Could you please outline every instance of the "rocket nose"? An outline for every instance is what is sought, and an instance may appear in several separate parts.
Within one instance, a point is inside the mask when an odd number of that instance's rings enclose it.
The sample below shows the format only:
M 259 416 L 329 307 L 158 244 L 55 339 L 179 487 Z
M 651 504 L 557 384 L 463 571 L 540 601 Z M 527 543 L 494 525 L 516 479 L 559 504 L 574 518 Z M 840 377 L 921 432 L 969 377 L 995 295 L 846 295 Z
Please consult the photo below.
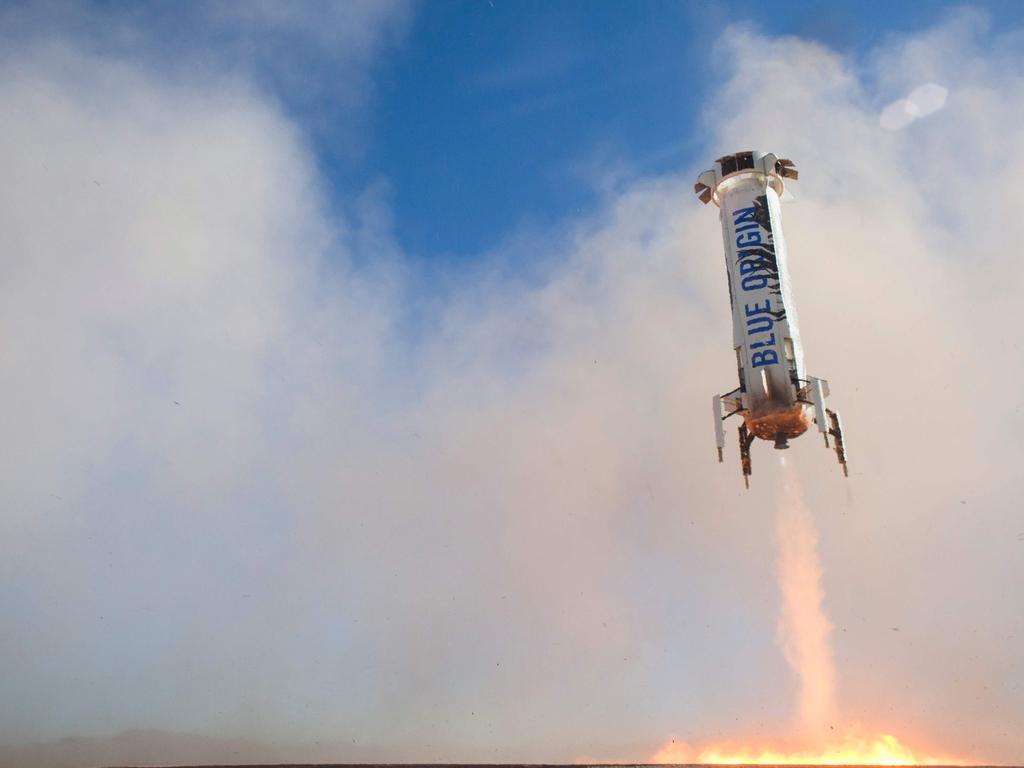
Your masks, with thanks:
M 784 432 L 780 432 L 776 435 L 774 447 L 777 450 L 785 450 L 789 448 L 789 446 L 787 437 Z

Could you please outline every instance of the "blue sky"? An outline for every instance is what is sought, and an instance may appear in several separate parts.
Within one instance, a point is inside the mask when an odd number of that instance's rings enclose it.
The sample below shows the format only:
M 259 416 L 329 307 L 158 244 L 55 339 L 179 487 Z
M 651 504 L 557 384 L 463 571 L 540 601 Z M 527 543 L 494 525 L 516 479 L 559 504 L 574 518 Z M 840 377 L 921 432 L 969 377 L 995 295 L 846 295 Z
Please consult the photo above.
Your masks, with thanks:
M 958 3 L 812 2 L 649 2 L 638 5 L 597 2 L 468 1 L 406 4 L 388 20 L 385 10 L 375 51 L 348 51 L 343 37 L 318 39 L 317 20 L 328 26 L 336 9 L 315 2 L 302 6 L 302 22 L 231 4 L 200 6 L 161 2 L 137 6 L 121 2 L 8 5 L 8 34 L 27 37 L 68 35 L 100 50 L 124 54 L 171 71 L 205 74 L 239 73 L 280 101 L 310 139 L 331 198 L 342 209 L 366 186 L 386 181 L 398 241 L 410 258 L 460 261 L 492 249 L 522 230 L 542 233 L 564 219 L 595 209 L 608 184 L 641 175 L 655 175 L 698 164 L 712 148 L 702 106 L 728 74 L 715 63 L 714 46 L 729 25 L 744 25 L 773 36 L 794 36 L 821 43 L 855 60 L 890 38 L 936 23 L 964 6 Z M 987 14 L 994 29 L 1017 26 L 1024 13 L 1017 2 L 970 3 Z M 351 60 L 364 56 L 365 70 L 353 76 Z
M 1022 530 L 1017 490 L 1024 422 L 1011 393 L 1024 365 L 1005 318 L 1016 316 L 1024 271 L 1006 239 L 1023 203 L 1024 8 L 1016 3 L 671 3 L 351 2 L 343 3 L 11 3 L 0 8 L 0 375 L 0 607 L 0 765 L 135 763 L 159 752 L 169 761 L 647 760 L 666 744 L 755 743 L 800 746 L 799 685 L 778 637 L 777 524 L 781 470 L 768 450 L 757 452 L 754 487 L 743 493 L 732 447 L 715 463 L 709 397 L 735 386 L 717 213 L 694 200 L 693 178 L 723 152 L 755 147 L 793 157 L 802 174 L 783 210 L 809 372 L 827 377 L 850 434 L 852 478 L 846 484 L 817 440 L 797 440 L 790 452 L 817 535 L 840 722 L 993 764 L 1024 756 L 1024 670 L 1019 657 Z M 903 107 L 920 89 L 943 98 L 916 118 Z
M 380 175 L 390 182 L 399 239 L 408 252 L 422 258 L 470 255 L 493 247 L 518 226 L 542 230 L 565 217 L 589 210 L 599 201 L 602 184 L 623 176 L 658 174 L 701 163 L 712 148 L 701 117 L 703 103 L 726 76 L 714 63 L 713 47 L 726 26 L 740 22 L 772 35 L 794 35 L 821 42 L 853 58 L 891 36 L 930 24 L 947 13 L 951 4 L 863 2 L 812 3 L 706 2 L 593 3 L 495 2 L 429 3 L 417 7 L 409 37 L 380 66 L 370 119 L 369 146 L 354 168 L 337 167 L 338 181 L 345 186 Z M 984 4 L 996 25 L 1018 22 L 1024 12 L 1017 3 Z M 324 156 L 331 157 L 330 135 L 317 138 Z

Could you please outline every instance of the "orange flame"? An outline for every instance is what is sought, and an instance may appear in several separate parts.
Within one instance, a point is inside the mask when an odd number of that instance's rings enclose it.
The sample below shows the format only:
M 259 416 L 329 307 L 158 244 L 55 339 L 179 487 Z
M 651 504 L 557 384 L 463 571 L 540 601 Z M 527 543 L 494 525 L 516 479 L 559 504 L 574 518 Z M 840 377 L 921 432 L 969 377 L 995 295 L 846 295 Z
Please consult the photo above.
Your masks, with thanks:
M 827 765 L 870 766 L 937 765 L 950 766 L 969 765 L 970 763 L 958 758 L 925 754 L 911 749 L 893 735 L 884 733 L 874 736 L 864 736 L 854 729 L 842 739 L 817 749 L 805 749 L 789 752 L 773 748 L 754 748 L 713 745 L 695 749 L 683 742 L 673 740 L 664 746 L 651 759 L 651 763 L 668 764 L 751 765 Z

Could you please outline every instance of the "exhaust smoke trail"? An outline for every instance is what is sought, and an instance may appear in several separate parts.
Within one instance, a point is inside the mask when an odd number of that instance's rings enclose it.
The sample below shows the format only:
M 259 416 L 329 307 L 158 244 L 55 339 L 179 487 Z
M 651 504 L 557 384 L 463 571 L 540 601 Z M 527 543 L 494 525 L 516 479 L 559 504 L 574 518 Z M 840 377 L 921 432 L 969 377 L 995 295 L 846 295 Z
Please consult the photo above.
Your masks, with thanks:
M 824 611 L 823 571 L 818 552 L 818 537 L 810 511 L 805 504 L 796 471 L 781 457 L 781 483 L 777 501 L 776 540 L 777 550 L 776 569 L 781 599 L 776 628 L 778 643 L 789 665 L 799 680 L 798 715 L 794 734 L 780 737 L 776 745 L 749 746 L 728 742 L 692 747 L 684 741 L 672 739 L 650 758 L 651 763 L 690 763 L 710 765 L 963 765 L 971 763 L 960 758 L 913 750 L 890 733 L 873 733 L 856 723 L 840 724 L 836 699 L 836 675 L 830 642 L 832 626 Z M 802 749 L 792 750 L 794 744 L 803 744 Z
M 776 526 L 777 556 L 776 568 L 782 600 L 777 625 L 777 637 L 786 660 L 800 681 L 799 710 L 799 727 L 805 737 L 825 736 L 836 721 L 835 683 L 836 675 L 829 640 L 832 628 L 823 608 L 822 568 L 818 554 L 817 534 L 812 517 L 804 502 L 796 471 L 781 456 L 782 482 L 778 503 Z

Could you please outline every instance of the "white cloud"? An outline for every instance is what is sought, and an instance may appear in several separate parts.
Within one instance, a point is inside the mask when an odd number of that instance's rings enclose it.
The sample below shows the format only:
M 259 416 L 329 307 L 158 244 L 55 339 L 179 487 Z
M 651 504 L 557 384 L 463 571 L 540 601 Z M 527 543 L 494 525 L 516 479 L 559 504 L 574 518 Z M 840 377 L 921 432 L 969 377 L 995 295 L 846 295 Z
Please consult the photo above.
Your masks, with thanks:
M 163 80 L 200 90 L 212 82 L 235 78 L 280 104 L 326 147 L 335 162 L 358 154 L 365 148 L 365 111 L 375 92 L 372 74 L 388 59 L 384 56 L 402 42 L 414 16 L 410 0 L 352 0 L 341 3 L 307 0 L 301 3 L 249 2 L 151 3 L 129 6 L 44 0 L 32 3 L 9 3 L 0 10 L 0 34 L 4 56 L 15 63 L 36 53 L 41 46 L 69 44 L 80 50 L 95 51 L 160 73 Z

